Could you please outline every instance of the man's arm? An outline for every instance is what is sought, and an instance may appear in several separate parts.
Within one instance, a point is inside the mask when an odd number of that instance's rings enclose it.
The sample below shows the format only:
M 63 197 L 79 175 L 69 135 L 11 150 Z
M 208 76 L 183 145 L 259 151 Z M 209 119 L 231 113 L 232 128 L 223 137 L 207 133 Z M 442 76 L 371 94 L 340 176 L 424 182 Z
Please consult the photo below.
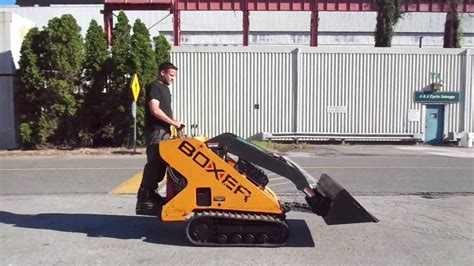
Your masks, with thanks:
M 166 114 L 159 106 L 159 101 L 155 99 L 151 99 L 148 103 L 148 105 L 152 115 L 161 120 L 171 125 L 173 125 L 178 128 L 180 128 L 182 124 L 180 121 L 177 121 L 172 119 L 168 116 Z

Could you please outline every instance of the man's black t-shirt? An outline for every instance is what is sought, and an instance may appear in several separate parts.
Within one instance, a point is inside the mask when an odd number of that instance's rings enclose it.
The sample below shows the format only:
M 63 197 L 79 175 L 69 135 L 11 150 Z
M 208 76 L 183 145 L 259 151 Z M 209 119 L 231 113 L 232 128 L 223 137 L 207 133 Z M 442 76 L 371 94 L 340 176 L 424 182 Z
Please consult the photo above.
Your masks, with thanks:
M 148 104 L 150 100 L 155 99 L 159 101 L 159 107 L 165 114 L 171 118 L 173 118 L 173 115 L 171 105 L 171 94 L 168 86 L 162 84 L 157 81 L 154 81 L 146 87 L 146 93 L 145 98 L 146 96 L 145 117 L 145 126 L 147 130 L 151 131 L 161 129 L 169 130 L 169 124 L 159 119 L 152 115 Z

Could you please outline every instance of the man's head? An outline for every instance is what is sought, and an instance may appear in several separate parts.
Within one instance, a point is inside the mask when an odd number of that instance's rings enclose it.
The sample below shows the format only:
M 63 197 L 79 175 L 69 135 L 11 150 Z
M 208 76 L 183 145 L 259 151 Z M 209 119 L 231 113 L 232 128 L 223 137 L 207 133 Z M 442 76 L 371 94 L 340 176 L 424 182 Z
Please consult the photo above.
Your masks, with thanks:
M 169 62 L 164 62 L 166 63 L 162 63 L 159 67 L 159 81 L 166 85 L 170 85 L 173 82 L 176 75 L 177 67 L 173 65 L 173 64 Z

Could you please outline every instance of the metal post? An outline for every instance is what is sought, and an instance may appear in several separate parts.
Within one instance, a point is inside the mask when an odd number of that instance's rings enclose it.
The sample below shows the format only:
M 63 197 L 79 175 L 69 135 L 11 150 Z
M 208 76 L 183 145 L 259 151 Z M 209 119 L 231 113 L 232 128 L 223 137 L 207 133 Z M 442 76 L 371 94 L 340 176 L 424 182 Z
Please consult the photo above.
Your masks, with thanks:
M 248 10 L 244 10 L 243 13 L 243 46 L 248 46 L 249 40 L 249 12 Z
M 179 46 L 180 44 L 180 10 L 179 10 L 175 7 L 173 10 L 173 28 L 174 44 L 175 46 Z
M 106 9 L 103 10 L 104 20 L 104 28 L 106 35 L 109 46 L 112 42 L 112 33 L 113 17 L 112 10 Z
M 420 36 L 419 39 L 419 48 L 422 48 L 423 38 L 423 36 Z
M 299 79 L 299 64 L 300 50 L 301 49 L 297 48 L 291 52 L 292 56 L 292 71 L 291 78 L 292 82 L 293 106 L 291 120 L 292 118 L 292 131 L 295 135 L 301 128 L 299 126 L 298 108 L 299 102 L 298 97 L 300 89 L 299 86 L 300 86 Z M 298 142 L 298 139 L 296 139 L 296 142 Z
M 134 147 L 133 152 L 136 153 L 136 147 L 137 131 L 137 120 L 135 115 L 134 120 Z
M 461 92 L 461 97 L 464 96 L 464 102 L 462 103 L 463 113 L 463 130 L 461 131 L 469 132 L 471 127 L 473 127 L 472 122 L 472 115 L 473 117 L 472 111 L 474 108 L 471 103 L 474 103 L 474 94 L 472 84 L 470 84 L 470 80 L 472 80 L 473 70 L 472 68 L 471 70 L 472 62 L 471 63 L 472 58 L 469 49 L 466 49 L 465 54 L 464 80 L 464 85 Z
M 137 124 L 136 113 L 137 105 L 135 101 L 132 101 L 132 115 L 134 119 L 134 126 L 133 143 L 133 152 L 136 153 L 136 140 L 137 136 L 136 132 Z
M 318 27 L 319 17 L 319 13 L 317 10 L 313 10 L 312 12 L 311 10 L 311 21 L 310 40 L 310 46 L 313 47 L 317 47 L 318 45 Z

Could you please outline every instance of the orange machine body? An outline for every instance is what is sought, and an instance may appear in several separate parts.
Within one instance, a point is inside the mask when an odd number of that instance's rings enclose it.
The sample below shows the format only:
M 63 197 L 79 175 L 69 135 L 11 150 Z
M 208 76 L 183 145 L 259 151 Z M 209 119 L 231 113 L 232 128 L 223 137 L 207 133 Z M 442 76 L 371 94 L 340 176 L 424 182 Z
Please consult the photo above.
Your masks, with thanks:
M 277 197 L 273 191 L 267 187 L 261 188 L 237 170 L 235 162 L 230 158 L 222 157 L 214 152 L 203 142 L 194 138 L 179 138 L 160 142 L 159 151 L 163 159 L 176 171 L 187 180 L 187 185 L 169 200 L 162 208 L 161 221 L 187 221 L 195 210 L 213 210 L 255 213 L 265 213 L 283 216 L 284 212 Z

